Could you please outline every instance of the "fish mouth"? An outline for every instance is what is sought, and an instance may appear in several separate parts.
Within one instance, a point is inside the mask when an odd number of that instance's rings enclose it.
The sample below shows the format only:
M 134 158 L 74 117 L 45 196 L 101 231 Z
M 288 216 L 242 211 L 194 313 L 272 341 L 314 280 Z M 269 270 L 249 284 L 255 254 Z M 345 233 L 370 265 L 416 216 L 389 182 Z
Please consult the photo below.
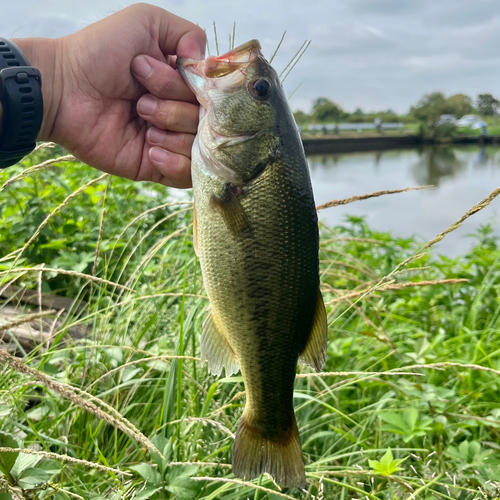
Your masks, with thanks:
M 245 75 L 247 69 L 258 57 L 262 57 L 261 46 L 258 40 L 254 39 L 239 46 L 220 56 L 211 56 L 204 60 L 196 60 L 185 58 L 177 58 L 176 63 L 177 67 L 183 78 L 195 95 L 204 110 L 201 111 L 200 120 L 211 107 L 209 91 L 215 88 L 223 92 L 236 90 L 246 84 Z M 212 125 L 207 124 L 211 130 L 212 142 L 219 147 L 226 147 L 251 138 L 246 136 L 224 136 Z
M 208 78 L 219 78 L 230 74 L 235 71 L 240 70 L 261 54 L 261 47 L 259 41 L 254 39 L 236 48 L 221 56 L 215 57 L 209 57 L 205 62 L 205 76 Z
M 235 89 L 244 84 L 245 80 L 245 72 L 249 65 L 257 58 L 262 55 L 260 41 L 253 39 L 220 56 L 211 56 L 204 60 L 196 60 L 184 58 L 178 58 L 176 62 L 178 68 L 181 74 L 188 85 L 195 94 L 201 105 L 206 108 L 208 103 L 205 93 L 211 88 L 217 87 L 222 90 L 230 90 Z

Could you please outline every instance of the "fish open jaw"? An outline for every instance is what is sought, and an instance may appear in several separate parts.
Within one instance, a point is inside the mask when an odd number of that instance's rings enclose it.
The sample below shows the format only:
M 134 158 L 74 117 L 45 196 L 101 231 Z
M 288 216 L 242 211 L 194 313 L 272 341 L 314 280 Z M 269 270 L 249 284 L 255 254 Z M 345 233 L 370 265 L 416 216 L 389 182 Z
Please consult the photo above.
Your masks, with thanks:
M 205 76 L 208 78 L 219 78 L 245 68 L 253 60 L 261 54 L 261 47 L 259 41 L 254 39 L 218 57 L 213 56 L 206 59 L 205 64 Z
M 182 58 L 177 58 L 177 66 L 184 79 L 188 85 L 195 94 L 202 107 L 209 108 L 208 90 L 216 87 L 223 91 L 230 91 L 235 90 L 245 84 L 245 75 L 250 65 L 254 63 L 256 59 L 263 57 L 260 44 L 257 40 L 252 40 L 220 56 L 211 56 L 204 60 L 197 60 Z
M 258 40 L 252 40 L 220 56 L 212 56 L 202 61 L 180 58 L 177 61 L 177 65 L 183 74 L 190 74 L 199 79 L 216 79 L 226 76 L 239 70 L 244 71 L 255 58 L 262 56 L 260 44 Z

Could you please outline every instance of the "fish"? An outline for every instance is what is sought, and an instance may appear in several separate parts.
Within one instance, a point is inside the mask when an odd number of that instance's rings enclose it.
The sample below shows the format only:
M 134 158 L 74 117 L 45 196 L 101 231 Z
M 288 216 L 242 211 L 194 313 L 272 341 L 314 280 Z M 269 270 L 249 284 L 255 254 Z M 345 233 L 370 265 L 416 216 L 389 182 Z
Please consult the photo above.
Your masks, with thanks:
M 201 356 L 212 374 L 219 376 L 224 368 L 227 377 L 241 370 L 245 387 L 246 403 L 236 431 L 232 453 L 232 471 L 236 477 L 251 480 L 266 472 L 285 488 L 304 488 L 306 484 L 304 461 L 293 404 L 293 393 L 298 359 L 320 372 L 326 359 L 327 343 L 327 317 L 320 289 L 318 221 L 308 167 L 298 129 L 277 73 L 263 55 L 258 40 L 252 40 L 220 56 L 213 56 L 201 61 L 177 58 L 177 68 L 200 102 L 200 119 L 192 150 L 191 167 L 194 203 L 194 247 L 200 261 L 204 286 L 210 302 L 209 313 L 203 325 L 200 343 Z

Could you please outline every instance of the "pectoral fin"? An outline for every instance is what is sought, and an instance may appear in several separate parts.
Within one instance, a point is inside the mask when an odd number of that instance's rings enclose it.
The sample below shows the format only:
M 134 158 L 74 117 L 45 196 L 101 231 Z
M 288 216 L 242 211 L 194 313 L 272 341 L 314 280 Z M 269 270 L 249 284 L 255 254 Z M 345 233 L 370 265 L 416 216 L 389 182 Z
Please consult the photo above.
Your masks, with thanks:
M 217 376 L 221 375 L 223 368 L 225 368 L 226 377 L 238 372 L 240 367 L 230 346 L 217 324 L 218 322 L 212 310 L 207 317 L 203 325 L 203 330 L 201 338 L 201 357 L 203 361 L 208 358 L 208 367 L 210 372 Z
M 327 321 L 327 317 L 325 308 L 323 298 L 319 290 L 316 304 L 314 320 L 307 344 L 299 359 L 305 364 L 313 368 L 319 372 L 326 360 L 327 348 L 327 332 L 328 328 Z
M 241 203 L 240 199 L 241 195 L 241 188 L 231 183 L 225 184 L 223 192 L 219 196 L 213 195 L 211 199 L 211 206 L 215 209 L 219 211 L 222 215 L 226 224 L 234 236 L 238 236 L 241 232 L 251 230 L 250 223 Z

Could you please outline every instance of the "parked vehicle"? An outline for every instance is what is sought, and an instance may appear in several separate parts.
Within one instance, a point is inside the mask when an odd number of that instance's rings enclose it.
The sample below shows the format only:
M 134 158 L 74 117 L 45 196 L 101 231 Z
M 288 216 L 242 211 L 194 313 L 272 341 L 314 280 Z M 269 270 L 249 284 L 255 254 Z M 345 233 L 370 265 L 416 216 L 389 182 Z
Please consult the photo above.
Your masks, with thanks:
M 457 120 L 457 119 L 454 115 L 448 114 L 442 114 L 437 122 L 438 127 L 439 125 L 452 124 L 456 124 Z
M 487 127 L 487 123 L 481 120 L 476 122 L 470 127 L 473 129 L 480 129 L 486 127 Z
M 471 114 L 469 115 L 465 115 L 457 121 L 456 125 L 459 127 L 470 127 L 474 125 L 479 122 L 483 122 L 480 116 Z

